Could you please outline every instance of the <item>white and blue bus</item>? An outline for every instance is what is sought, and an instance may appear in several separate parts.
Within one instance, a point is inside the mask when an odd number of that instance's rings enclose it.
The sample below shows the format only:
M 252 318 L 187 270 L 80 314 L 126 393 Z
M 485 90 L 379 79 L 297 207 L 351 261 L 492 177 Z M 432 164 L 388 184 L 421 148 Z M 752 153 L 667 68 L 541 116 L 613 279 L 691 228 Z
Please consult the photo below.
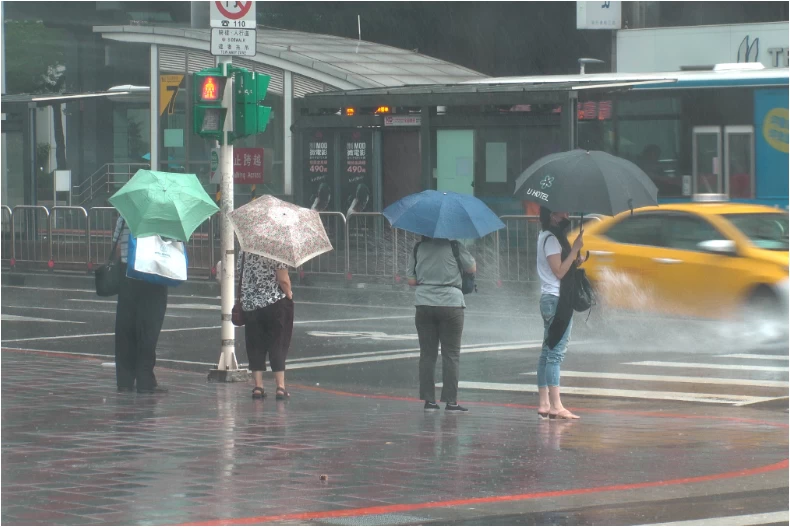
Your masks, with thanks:
M 658 185 L 660 202 L 686 201 L 694 194 L 725 194 L 732 201 L 757 203 L 788 208 L 788 69 L 765 69 L 759 64 L 718 65 L 709 71 L 686 71 L 656 74 L 655 78 L 672 79 L 634 85 L 631 90 L 614 95 L 610 100 L 583 99 L 584 91 L 579 93 L 579 147 L 604 150 L 636 162 Z
M 620 73 L 497 78 L 485 78 L 466 82 L 470 84 L 546 83 L 578 83 L 578 147 L 594 150 L 603 150 L 635 162 L 651 177 L 659 188 L 659 202 L 689 201 L 694 194 L 723 194 L 733 201 L 757 203 L 788 208 L 788 68 L 764 68 L 763 64 L 741 63 L 716 65 L 693 70 L 662 73 Z M 623 91 L 611 90 L 620 85 Z

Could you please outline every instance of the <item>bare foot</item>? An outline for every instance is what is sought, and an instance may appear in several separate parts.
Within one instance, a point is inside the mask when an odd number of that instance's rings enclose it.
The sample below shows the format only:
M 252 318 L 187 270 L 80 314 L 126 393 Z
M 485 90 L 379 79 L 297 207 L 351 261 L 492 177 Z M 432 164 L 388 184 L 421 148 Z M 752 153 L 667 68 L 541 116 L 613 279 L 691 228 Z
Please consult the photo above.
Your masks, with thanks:
M 549 413 L 549 419 L 561 419 L 565 420 L 570 419 L 580 419 L 580 416 L 574 414 L 566 409 L 564 408 L 555 413 Z

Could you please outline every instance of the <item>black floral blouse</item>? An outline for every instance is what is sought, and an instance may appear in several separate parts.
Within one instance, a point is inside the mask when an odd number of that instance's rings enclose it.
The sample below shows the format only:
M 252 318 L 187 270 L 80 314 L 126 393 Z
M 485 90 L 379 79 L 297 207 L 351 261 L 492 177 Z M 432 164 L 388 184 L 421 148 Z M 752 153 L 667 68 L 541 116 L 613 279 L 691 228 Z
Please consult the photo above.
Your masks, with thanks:
M 276 275 L 276 270 L 287 269 L 287 265 L 256 254 L 240 252 L 237 265 L 237 274 L 242 274 L 241 264 L 244 260 L 244 265 L 241 288 L 241 294 L 242 310 L 247 311 L 253 311 L 270 305 L 286 297 L 279 285 Z

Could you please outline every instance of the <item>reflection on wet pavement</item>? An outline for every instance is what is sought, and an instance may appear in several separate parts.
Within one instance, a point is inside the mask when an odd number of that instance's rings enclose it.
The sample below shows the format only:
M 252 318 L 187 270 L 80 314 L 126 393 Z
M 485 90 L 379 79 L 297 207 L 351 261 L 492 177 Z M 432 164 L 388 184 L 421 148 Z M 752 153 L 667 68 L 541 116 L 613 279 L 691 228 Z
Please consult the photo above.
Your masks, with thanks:
M 159 396 L 115 393 L 114 372 L 95 361 L 2 351 L 2 520 L 4 524 L 164 524 L 205 522 L 237 518 L 311 519 L 310 513 L 349 510 L 347 516 L 359 516 L 371 508 L 393 506 L 375 513 L 400 512 L 419 522 L 425 517 L 442 518 L 441 509 L 428 515 L 423 503 L 459 500 L 495 500 L 499 497 L 665 481 L 754 469 L 783 462 L 787 456 L 787 422 L 773 423 L 744 419 L 618 411 L 590 411 L 578 422 L 539 421 L 532 408 L 469 403 L 470 414 L 424 413 L 420 401 L 346 396 L 340 393 L 291 385 L 291 401 L 250 400 L 249 386 L 208 384 L 202 374 L 163 370 L 159 380 L 170 387 L 170 394 Z M 340 516 L 324 521 L 341 525 Z

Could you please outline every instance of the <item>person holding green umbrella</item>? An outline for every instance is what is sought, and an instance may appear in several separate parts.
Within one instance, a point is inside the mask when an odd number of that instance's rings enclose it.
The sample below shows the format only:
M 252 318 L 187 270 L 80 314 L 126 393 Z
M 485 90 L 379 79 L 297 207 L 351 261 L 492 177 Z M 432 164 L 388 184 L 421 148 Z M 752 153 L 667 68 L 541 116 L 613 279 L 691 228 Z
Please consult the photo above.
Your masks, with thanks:
M 128 254 L 129 236 L 142 237 L 156 235 L 186 242 L 197 227 L 219 209 L 202 187 L 196 175 L 139 170 L 109 201 L 120 213 L 113 236 L 113 242 L 118 241 L 117 254 L 121 262 L 121 280 L 116 311 L 115 334 L 115 355 L 117 390 L 121 392 L 132 392 L 136 389 L 138 393 L 167 393 L 167 389 L 157 383 L 154 371 L 157 343 L 167 308 L 167 286 L 126 277 Z

